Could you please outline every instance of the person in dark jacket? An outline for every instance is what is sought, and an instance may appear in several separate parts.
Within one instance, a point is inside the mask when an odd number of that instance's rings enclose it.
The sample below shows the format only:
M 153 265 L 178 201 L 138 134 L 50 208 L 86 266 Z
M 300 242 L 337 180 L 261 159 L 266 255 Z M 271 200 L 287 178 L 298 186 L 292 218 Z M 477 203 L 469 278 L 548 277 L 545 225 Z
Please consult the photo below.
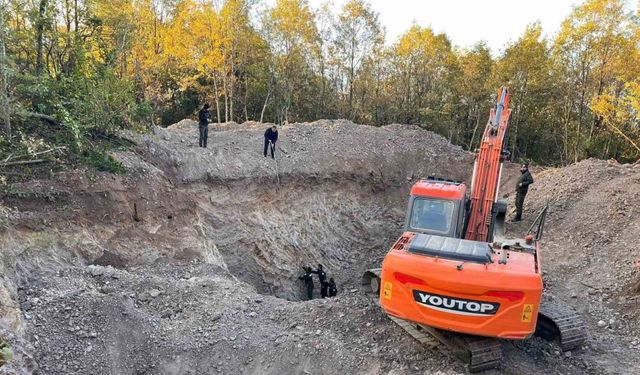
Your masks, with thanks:
M 304 275 L 299 277 L 300 280 L 304 280 L 306 288 L 307 299 L 312 301 L 313 297 L 313 292 L 314 286 L 313 282 L 312 273 L 313 272 L 311 267 L 304 267 L 302 268 L 306 271 Z
M 516 207 L 516 215 L 512 222 L 520 222 L 522 219 L 522 213 L 525 197 L 528 191 L 529 185 L 533 183 L 534 181 L 531 174 L 528 169 L 528 164 L 524 163 L 520 168 L 521 174 L 517 182 L 515 203 Z
M 333 278 L 330 278 L 328 284 L 328 296 L 331 297 L 335 297 L 337 294 L 337 289 L 336 284 Z
M 208 132 L 208 126 L 211 116 L 209 109 L 210 107 L 208 103 L 205 103 L 202 108 L 198 113 L 199 127 L 199 147 L 207 148 Z
M 276 155 L 274 155 L 276 144 L 278 137 L 278 132 L 275 124 L 266 130 L 264 134 L 264 157 L 267 157 L 267 152 L 269 147 L 271 150 L 271 156 L 274 160 Z
M 319 264 L 317 270 L 311 272 L 318 275 L 319 280 L 321 288 L 321 296 L 322 298 L 326 298 L 328 296 L 327 292 L 328 286 L 328 284 L 326 280 L 326 274 L 321 264 Z

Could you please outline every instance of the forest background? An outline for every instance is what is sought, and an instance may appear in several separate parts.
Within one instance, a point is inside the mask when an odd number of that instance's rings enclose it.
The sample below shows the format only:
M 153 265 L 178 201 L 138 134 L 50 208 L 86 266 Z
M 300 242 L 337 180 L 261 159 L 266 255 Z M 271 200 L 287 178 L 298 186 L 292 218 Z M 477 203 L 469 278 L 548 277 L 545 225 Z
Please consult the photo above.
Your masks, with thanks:
M 0 167 L 29 166 L 35 159 L 64 165 L 79 160 L 111 171 L 120 167 L 108 155 L 108 149 L 121 144 L 116 135 L 121 128 L 143 131 L 153 125 L 166 126 L 185 118 L 193 118 L 203 102 L 211 103 L 214 122 L 249 121 L 284 123 L 340 118 L 377 126 L 392 123 L 415 124 L 438 133 L 467 150 L 475 149 L 500 85 L 509 84 L 513 111 L 509 147 L 513 159 L 548 165 L 564 165 L 589 157 L 631 162 L 640 159 L 640 3 L 632 4 L 622 0 L 588 0 L 575 7 L 552 37 L 544 37 L 540 24 L 534 22 L 515 35 L 502 53 L 496 56 L 483 41 L 467 49 L 454 46 L 447 35 L 413 24 L 393 43 L 385 44 L 385 31 L 368 1 L 351 0 L 336 12 L 327 4 L 314 11 L 305 0 L 276 0 L 268 4 L 255 0 L 198 1 L 194 0 L 0 0 Z

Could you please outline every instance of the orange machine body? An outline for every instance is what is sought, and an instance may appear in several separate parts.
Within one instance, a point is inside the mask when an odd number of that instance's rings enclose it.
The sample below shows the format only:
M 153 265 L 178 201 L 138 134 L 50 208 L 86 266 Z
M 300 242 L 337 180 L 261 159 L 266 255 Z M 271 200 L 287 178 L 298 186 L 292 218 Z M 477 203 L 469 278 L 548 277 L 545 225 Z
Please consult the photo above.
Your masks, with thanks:
M 513 339 L 525 339 L 532 335 L 535 330 L 538 311 L 540 304 L 543 286 L 538 259 L 531 253 L 518 251 L 498 250 L 491 256 L 491 263 L 483 264 L 423 255 L 419 253 L 412 253 L 407 246 L 417 234 L 412 232 L 405 232 L 385 258 L 382 266 L 380 304 L 387 313 L 399 318 L 445 330 L 475 335 Z M 509 251 L 507 264 L 500 264 L 501 251 Z
M 505 145 L 510 113 L 508 88 L 502 87 L 497 105 L 491 112 L 476 159 L 469 198 L 465 183 L 432 178 L 418 181 L 411 190 L 404 233 L 385 257 L 382 265 L 380 285 L 380 304 L 388 314 L 409 321 L 445 330 L 474 335 L 512 339 L 525 339 L 534 333 L 543 290 L 539 254 L 539 241 L 507 240 L 494 241 L 494 226 L 500 205 L 497 198 L 503 160 L 508 156 Z

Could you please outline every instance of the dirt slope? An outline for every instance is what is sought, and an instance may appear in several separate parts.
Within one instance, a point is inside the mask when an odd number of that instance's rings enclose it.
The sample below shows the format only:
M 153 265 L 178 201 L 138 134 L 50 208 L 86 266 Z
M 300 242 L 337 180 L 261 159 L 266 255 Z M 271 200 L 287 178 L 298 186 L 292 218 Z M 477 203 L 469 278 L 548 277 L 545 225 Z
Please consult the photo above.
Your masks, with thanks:
M 418 177 L 433 174 L 463 180 L 469 179 L 474 157 L 440 137 L 415 127 L 397 125 L 375 128 L 338 120 L 289 125 L 281 129 L 278 164 L 262 157 L 262 133 L 267 125 L 253 124 L 211 126 L 208 150 L 197 148 L 195 123 L 186 120 L 167 129 L 156 129 L 152 135 L 127 135 L 140 145 L 134 150 L 116 155 L 129 170 L 124 176 L 73 171 L 45 180 L 14 185 L 1 201 L 9 226 L 3 231 L 0 246 L 0 334 L 9 338 L 16 352 L 16 360 L 6 368 L 9 373 L 78 374 L 280 374 L 284 373 L 339 374 L 458 374 L 466 371 L 458 362 L 436 350 L 420 347 L 356 289 L 362 270 L 378 265 L 401 229 L 408 190 Z M 564 357 L 553 344 L 537 340 L 517 344 L 505 343 L 506 364 L 494 373 L 618 374 L 638 371 L 633 355 L 637 349 L 637 314 L 628 311 L 637 300 L 627 293 L 635 254 L 626 246 L 640 231 L 632 210 L 623 209 L 626 216 L 615 216 L 620 223 L 630 222 L 620 241 L 610 218 L 584 225 L 572 218 L 591 205 L 605 213 L 615 200 L 592 185 L 608 176 L 622 185 L 637 182 L 638 168 L 589 161 L 563 169 L 540 172 L 528 198 L 527 214 L 539 208 L 545 196 L 553 198 L 544 262 L 548 286 L 585 312 L 594 333 L 587 349 Z M 300 266 L 321 263 L 339 283 L 339 298 L 301 302 Z M 501 192 L 511 192 L 518 167 L 508 166 Z M 635 188 L 616 193 L 620 201 L 637 208 Z M 605 231 L 609 242 L 583 247 L 597 230 Z M 595 252 L 598 246 L 607 246 L 605 253 Z M 603 318 L 607 326 L 597 327 Z
M 640 295 L 632 289 L 640 277 L 638 263 L 640 256 L 636 250 L 640 231 L 640 163 L 621 165 L 615 162 L 590 159 L 564 168 L 546 170 L 535 176 L 537 180 L 531 188 L 527 208 L 531 211 L 538 211 L 548 201 L 551 209 L 545 235 L 543 264 L 546 286 L 555 293 L 572 302 L 583 314 L 592 328 L 592 344 L 602 361 L 613 367 L 612 372 L 627 373 L 639 372 L 635 359 L 640 348 Z M 626 348 L 636 353 L 629 358 L 618 359 L 617 353 L 624 352 Z

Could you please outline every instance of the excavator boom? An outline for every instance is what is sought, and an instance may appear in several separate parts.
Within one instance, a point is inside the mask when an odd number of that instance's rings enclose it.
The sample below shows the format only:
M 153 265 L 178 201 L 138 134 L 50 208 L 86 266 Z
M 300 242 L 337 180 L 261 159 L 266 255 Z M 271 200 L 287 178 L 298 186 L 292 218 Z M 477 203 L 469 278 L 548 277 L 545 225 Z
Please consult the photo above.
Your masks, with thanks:
M 491 109 L 489 121 L 486 126 L 476 158 L 473 173 L 470 198 L 471 203 L 468 221 L 464 238 L 470 240 L 490 242 L 491 238 L 491 223 L 492 213 L 497 197 L 503 162 L 507 153 L 504 149 L 511 111 L 509 107 L 509 93 L 507 87 L 502 87 L 499 94 L 499 100 L 495 108 Z

